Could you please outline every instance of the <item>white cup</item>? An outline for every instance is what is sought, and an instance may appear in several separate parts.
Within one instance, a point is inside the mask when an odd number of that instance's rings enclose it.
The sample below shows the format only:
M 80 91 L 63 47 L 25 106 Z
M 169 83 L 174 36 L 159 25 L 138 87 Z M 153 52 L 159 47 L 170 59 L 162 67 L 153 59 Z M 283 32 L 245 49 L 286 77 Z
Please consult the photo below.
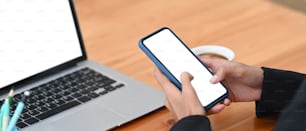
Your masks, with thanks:
M 230 49 L 226 47 L 218 45 L 202 45 L 204 46 L 199 46 L 191 49 L 191 50 L 194 54 L 198 56 L 203 55 L 207 55 L 211 57 L 217 57 L 229 60 L 230 61 L 232 61 L 233 60 L 235 56 L 234 52 Z

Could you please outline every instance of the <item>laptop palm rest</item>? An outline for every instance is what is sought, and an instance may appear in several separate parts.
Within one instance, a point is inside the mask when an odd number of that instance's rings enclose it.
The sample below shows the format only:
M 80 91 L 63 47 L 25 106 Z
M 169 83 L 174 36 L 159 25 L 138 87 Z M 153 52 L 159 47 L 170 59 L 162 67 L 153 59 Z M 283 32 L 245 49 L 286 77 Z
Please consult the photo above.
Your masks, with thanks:
M 82 106 L 85 108 L 77 108 L 73 111 L 68 113 L 63 113 L 66 115 L 60 115 L 50 118 L 53 119 L 49 121 L 48 120 L 46 124 L 38 124 L 43 126 L 44 127 L 33 125 L 30 130 L 36 129 L 34 128 L 40 129 L 44 129 L 44 131 L 56 131 L 54 130 L 61 131 L 77 130 L 84 131 L 90 129 L 107 129 L 114 126 L 117 123 L 123 122 L 125 120 L 120 115 L 115 113 L 96 104 L 87 104 Z M 28 129 L 26 128 L 25 127 L 25 131 Z M 103 125 L 105 127 L 100 127 Z M 107 118 L 108 119 L 103 119 L 103 118 Z

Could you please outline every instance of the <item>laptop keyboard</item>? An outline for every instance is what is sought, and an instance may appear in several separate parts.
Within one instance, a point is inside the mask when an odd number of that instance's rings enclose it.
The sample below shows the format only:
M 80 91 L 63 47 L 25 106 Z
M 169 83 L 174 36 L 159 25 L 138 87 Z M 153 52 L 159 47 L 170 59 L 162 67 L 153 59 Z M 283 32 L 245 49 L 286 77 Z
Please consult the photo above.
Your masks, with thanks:
M 31 94 L 25 101 L 25 107 L 18 121 L 17 126 L 20 129 L 36 123 L 49 117 L 71 108 L 79 105 L 86 102 L 113 91 L 119 88 L 124 87 L 124 84 L 118 83 L 114 80 L 104 75 L 86 67 L 84 68 L 54 80 L 36 87 L 30 90 Z M 21 100 L 22 94 L 14 95 L 12 108 L 11 117 L 15 108 L 16 108 L 17 102 Z M 3 103 L 3 100 L 0 102 Z

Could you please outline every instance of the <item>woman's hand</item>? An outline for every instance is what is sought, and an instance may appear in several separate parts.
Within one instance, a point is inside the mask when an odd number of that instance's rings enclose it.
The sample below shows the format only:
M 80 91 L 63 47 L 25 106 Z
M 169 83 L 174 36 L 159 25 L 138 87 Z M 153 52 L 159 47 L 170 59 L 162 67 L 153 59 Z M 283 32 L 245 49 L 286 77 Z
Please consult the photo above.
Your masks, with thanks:
M 215 83 L 222 82 L 229 88 L 229 97 L 230 101 L 237 102 L 242 102 L 255 101 L 260 99 L 262 87 L 263 75 L 263 70 L 259 68 L 250 66 L 235 62 L 231 62 L 226 60 L 220 59 L 216 59 L 204 57 L 201 57 L 201 60 L 216 74 L 211 78 L 211 83 Z
M 206 113 L 199 100 L 191 84 L 191 80 L 194 78 L 189 73 L 185 72 L 181 74 L 182 90 L 181 92 L 177 87 L 176 87 L 158 70 L 156 70 L 154 74 L 157 80 L 162 87 L 166 95 L 166 98 L 165 105 L 171 112 L 175 114 L 178 119 L 191 115 L 206 115 Z
M 263 74 L 263 70 L 259 68 L 246 65 L 240 63 L 227 61 L 227 60 L 201 57 L 201 59 L 215 74 L 209 82 L 214 83 L 222 82 L 228 87 L 229 91 L 229 99 L 225 99 L 222 103 L 216 105 L 206 112 L 200 103 L 198 98 L 191 84 L 192 76 L 186 72 L 181 75 L 182 87 L 182 91 L 178 90 L 176 86 L 172 84 L 166 76 L 157 69 L 155 69 L 154 74 L 155 77 L 163 89 L 166 95 L 165 106 L 180 119 L 187 116 L 192 115 L 199 115 L 214 114 L 219 112 L 223 110 L 226 106 L 230 105 L 231 101 L 236 102 L 242 102 L 255 101 L 260 99 L 262 86 Z
M 230 101 L 227 99 L 222 103 L 224 104 L 218 104 L 210 109 L 208 112 L 205 111 L 198 98 L 191 84 L 191 82 L 193 78 L 190 74 L 186 72 L 182 73 L 181 77 L 182 85 L 182 91 L 179 90 L 176 86 L 172 84 L 166 76 L 157 69 L 155 69 L 154 74 L 155 77 L 163 89 L 166 95 L 165 106 L 179 119 L 191 115 L 199 115 L 214 114 L 219 112 L 225 108 L 225 105 L 229 105 Z

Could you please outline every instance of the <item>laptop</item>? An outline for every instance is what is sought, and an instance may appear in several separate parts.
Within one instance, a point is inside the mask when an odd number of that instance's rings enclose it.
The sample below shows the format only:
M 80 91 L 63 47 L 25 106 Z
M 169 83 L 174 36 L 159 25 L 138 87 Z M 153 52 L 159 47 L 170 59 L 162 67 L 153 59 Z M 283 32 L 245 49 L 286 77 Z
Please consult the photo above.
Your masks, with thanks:
M 153 111 L 163 106 L 164 96 L 162 92 L 116 71 L 106 66 L 87 59 L 85 49 L 72 0 L 0 0 L 0 87 L 2 104 L 10 89 L 14 88 L 15 94 L 13 100 L 12 110 L 16 107 L 16 103 L 23 98 L 22 92 L 26 91 L 30 91 L 31 95 L 24 100 L 26 105 L 17 124 L 17 128 L 23 131 L 82 131 L 86 130 L 95 131 L 107 130 L 126 123 Z M 108 49 L 99 49 L 102 51 Z

